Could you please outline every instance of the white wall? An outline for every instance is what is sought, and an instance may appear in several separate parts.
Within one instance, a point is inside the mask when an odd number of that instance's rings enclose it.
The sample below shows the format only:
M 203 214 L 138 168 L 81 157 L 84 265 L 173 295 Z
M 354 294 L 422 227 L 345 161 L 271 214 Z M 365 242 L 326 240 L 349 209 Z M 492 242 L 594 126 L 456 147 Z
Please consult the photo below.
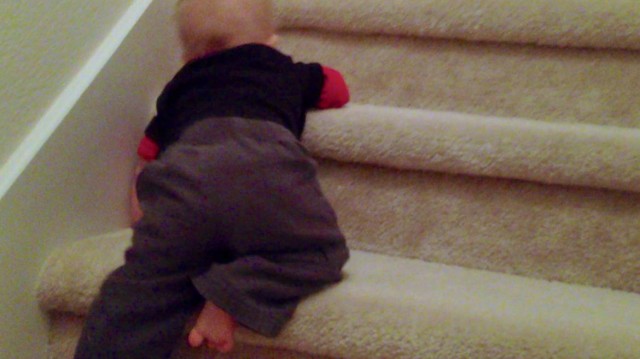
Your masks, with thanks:
M 0 15 L 2 19 L 0 30 L 0 43 L 2 47 L 0 54 L 0 94 L 3 104 L 0 116 L 0 168 L 65 85 L 84 63 L 125 10 L 134 0 L 32 0 L 28 1 L 6 0 L 0 3 Z
M 2 70 L 0 94 L 8 107 L 0 124 L 1 155 L 6 156 L 21 136 L 29 130 L 57 93 L 74 87 L 79 77 L 71 76 L 80 68 L 80 75 L 91 64 L 107 55 L 108 61 L 71 110 L 0 202 L 0 358 L 46 358 L 46 317 L 39 311 L 34 294 L 39 271 L 47 255 L 56 246 L 66 242 L 128 226 L 128 190 L 135 159 L 135 146 L 150 115 L 153 99 L 177 67 L 178 51 L 172 52 L 175 39 L 170 17 L 174 0 L 155 0 L 131 31 L 113 56 L 100 45 L 103 36 L 109 38 L 122 32 L 109 32 L 114 23 L 137 11 L 145 11 L 150 0 L 19 1 L 0 5 L 3 22 L 9 11 L 26 11 L 12 22 L 13 30 L 0 33 L 0 41 L 10 40 L 13 54 L 5 56 L 5 47 L 2 52 L 3 65 L 11 67 L 11 71 Z M 39 34 L 18 34 L 23 30 L 29 33 L 31 25 L 37 25 Z M 25 119 L 13 125 L 12 120 L 18 114 Z M 33 58 L 32 54 L 44 52 L 50 56 Z M 43 42 L 35 45 L 30 40 L 44 38 Z M 41 90 L 42 96 L 31 97 Z M 27 111 L 33 119 L 26 120 Z M 28 22 L 29 14 L 36 17 Z M 99 44 L 98 51 L 91 53 Z

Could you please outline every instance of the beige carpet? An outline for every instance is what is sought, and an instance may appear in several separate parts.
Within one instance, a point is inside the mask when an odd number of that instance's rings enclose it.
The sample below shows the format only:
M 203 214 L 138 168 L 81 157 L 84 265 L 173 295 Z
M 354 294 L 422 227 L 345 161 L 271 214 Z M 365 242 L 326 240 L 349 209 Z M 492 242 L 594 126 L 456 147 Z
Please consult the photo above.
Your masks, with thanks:
M 225 358 L 289 359 L 364 358 L 640 358 L 640 97 L 640 2 L 633 0 L 598 1 L 594 0 L 403 0 L 374 1 L 354 0 L 276 0 L 282 32 L 282 48 L 300 60 L 317 60 L 343 71 L 351 87 L 353 103 L 345 109 L 311 114 L 303 142 L 318 160 L 322 186 L 336 209 L 354 255 L 346 268 L 346 281 L 305 301 L 284 333 L 277 340 L 266 340 L 243 330 L 238 334 L 239 350 Z M 42 308 L 52 313 L 51 358 L 70 359 L 85 312 L 103 277 L 120 263 L 131 232 L 125 230 L 73 243 L 52 253 L 42 272 L 38 293 Z M 203 358 L 212 353 L 182 349 L 175 358 Z
M 291 322 L 276 340 L 266 339 L 243 329 L 238 334 L 239 343 L 250 347 L 258 358 L 267 358 L 278 353 L 285 358 L 326 357 L 359 359 L 416 358 L 582 358 L 636 358 L 640 353 L 638 325 L 640 321 L 640 296 L 635 294 L 557 283 L 358 251 L 354 251 L 351 259 L 345 269 L 346 277 L 342 283 L 304 301 Z M 89 303 L 76 300 L 95 296 L 100 281 L 109 272 L 100 262 L 122 257 L 122 248 L 129 242 L 131 233 L 127 230 L 106 236 L 89 239 L 58 250 L 49 259 L 39 288 L 40 300 L 44 308 L 57 314 L 53 316 L 52 349 L 55 358 L 70 358 L 81 326 L 80 316 L 86 313 Z M 177 357 L 184 359 L 206 357 L 207 351 L 183 350 Z M 55 289 L 61 283 L 76 289 L 56 293 Z M 233 355 L 242 357 L 245 348 Z
M 640 49 L 640 3 L 633 0 L 532 0 L 392 0 L 380 1 L 362 0 L 330 1 L 310 0 L 276 0 L 279 9 L 280 21 L 283 28 L 310 28 L 315 30 L 357 33 L 414 36 L 436 38 L 452 38 L 473 41 L 482 41 L 576 47 Z
M 316 112 L 307 125 L 305 144 L 317 156 L 347 162 L 369 164 L 408 170 L 430 171 L 526 180 L 554 184 L 593 187 L 636 192 L 640 191 L 640 129 L 570 124 L 552 124 L 517 118 L 503 118 L 374 106 L 361 106 L 352 104 L 346 109 Z
M 353 99 L 359 103 L 418 108 L 505 117 L 518 117 L 550 122 L 574 122 L 640 128 L 640 102 L 635 91 L 640 80 L 640 52 L 628 50 L 599 50 L 584 48 L 557 48 L 508 43 L 467 42 L 443 39 L 334 33 L 320 33 L 307 30 L 291 30 L 284 33 L 281 47 L 296 54 L 298 58 L 310 61 L 321 61 L 343 70 L 353 91 Z

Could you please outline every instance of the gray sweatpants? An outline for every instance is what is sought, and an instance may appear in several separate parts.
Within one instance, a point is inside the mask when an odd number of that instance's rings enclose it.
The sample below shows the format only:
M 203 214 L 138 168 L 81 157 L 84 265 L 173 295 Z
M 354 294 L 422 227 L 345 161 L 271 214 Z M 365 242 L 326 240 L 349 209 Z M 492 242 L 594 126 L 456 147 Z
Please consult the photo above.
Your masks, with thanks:
M 282 126 L 269 122 L 232 118 L 214 118 L 200 122 L 186 130 L 177 143 L 169 147 L 158 160 L 151 162 L 139 176 L 137 190 L 144 216 L 135 226 L 132 246 L 126 252 L 125 263 L 108 277 L 89 313 L 76 354 L 76 358 L 168 358 L 183 333 L 186 322 L 201 306 L 205 298 L 233 316 L 238 323 L 267 336 L 276 336 L 289 319 L 302 298 L 340 280 L 342 268 L 348 258 L 348 251 L 333 210 L 322 194 L 316 176 L 316 164 L 292 134 Z

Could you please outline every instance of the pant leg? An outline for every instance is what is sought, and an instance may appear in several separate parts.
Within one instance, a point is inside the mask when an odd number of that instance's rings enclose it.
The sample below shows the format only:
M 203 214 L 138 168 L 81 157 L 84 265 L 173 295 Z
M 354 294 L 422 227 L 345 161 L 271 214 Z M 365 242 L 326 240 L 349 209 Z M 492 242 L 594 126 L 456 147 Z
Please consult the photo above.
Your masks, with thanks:
M 205 273 L 193 279 L 194 284 L 202 295 L 232 316 L 238 323 L 263 335 L 273 337 L 278 335 L 293 315 L 300 301 L 308 295 L 318 292 L 329 284 L 336 283 L 341 279 L 341 268 L 347 257 L 346 251 L 339 250 L 341 261 L 330 262 L 322 251 L 305 251 L 278 254 L 266 253 L 243 257 L 227 264 L 215 264 Z
M 226 232 L 234 260 L 225 263 L 214 262 L 207 272 L 193 278 L 194 284 L 202 295 L 227 312 L 241 324 L 264 335 L 276 336 L 290 318 L 301 299 L 341 279 L 341 270 L 348 258 L 348 250 L 334 211 L 323 195 L 316 176 L 316 164 L 293 136 L 280 127 L 264 126 L 265 135 L 252 138 L 251 133 L 241 140 L 236 152 L 250 154 L 246 156 L 234 155 L 233 142 L 225 147 L 232 152 L 225 156 L 218 153 L 216 158 L 230 157 L 224 168 L 224 175 L 215 182 L 222 186 L 212 190 L 210 196 L 219 199 L 217 203 L 225 209 L 212 209 L 218 213 L 226 213 Z M 223 192 L 214 192 L 223 187 Z M 251 131 L 257 131 L 257 124 Z
M 100 296 L 93 304 L 86 321 L 75 355 L 77 359 L 169 358 L 182 335 L 186 321 L 197 310 L 203 299 L 188 280 L 179 276 L 163 278 L 147 277 L 131 270 L 131 266 L 126 265 L 113 273 L 103 285 Z
M 190 278 L 208 267 L 211 262 L 210 253 L 215 252 L 215 244 L 206 233 L 211 230 L 209 221 L 193 210 L 201 199 L 197 179 L 187 171 L 159 160 L 148 165 L 139 177 L 138 188 L 144 216 L 135 226 L 132 246 L 126 252 L 124 265 L 109 275 L 101 288 L 100 294 L 90 309 L 75 356 L 76 359 L 119 358 L 169 358 L 184 330 L 185 323 L 203 302 L 202 296 L 195 290 Z

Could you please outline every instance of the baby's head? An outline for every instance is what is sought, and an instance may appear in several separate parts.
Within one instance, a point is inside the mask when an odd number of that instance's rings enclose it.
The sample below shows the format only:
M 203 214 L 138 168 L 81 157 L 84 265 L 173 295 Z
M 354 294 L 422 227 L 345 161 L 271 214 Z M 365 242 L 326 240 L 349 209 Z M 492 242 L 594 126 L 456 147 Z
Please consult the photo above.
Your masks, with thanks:
M 183 49 L 183 60 L 188 61 L 198 58 L 210 53 L 250 43 L 258 43 L 273 46 L 276 40 L 273 18 L 272 4 L 270 0 L 179 0 L 177 7 L 177 20 L 179 34 Z

